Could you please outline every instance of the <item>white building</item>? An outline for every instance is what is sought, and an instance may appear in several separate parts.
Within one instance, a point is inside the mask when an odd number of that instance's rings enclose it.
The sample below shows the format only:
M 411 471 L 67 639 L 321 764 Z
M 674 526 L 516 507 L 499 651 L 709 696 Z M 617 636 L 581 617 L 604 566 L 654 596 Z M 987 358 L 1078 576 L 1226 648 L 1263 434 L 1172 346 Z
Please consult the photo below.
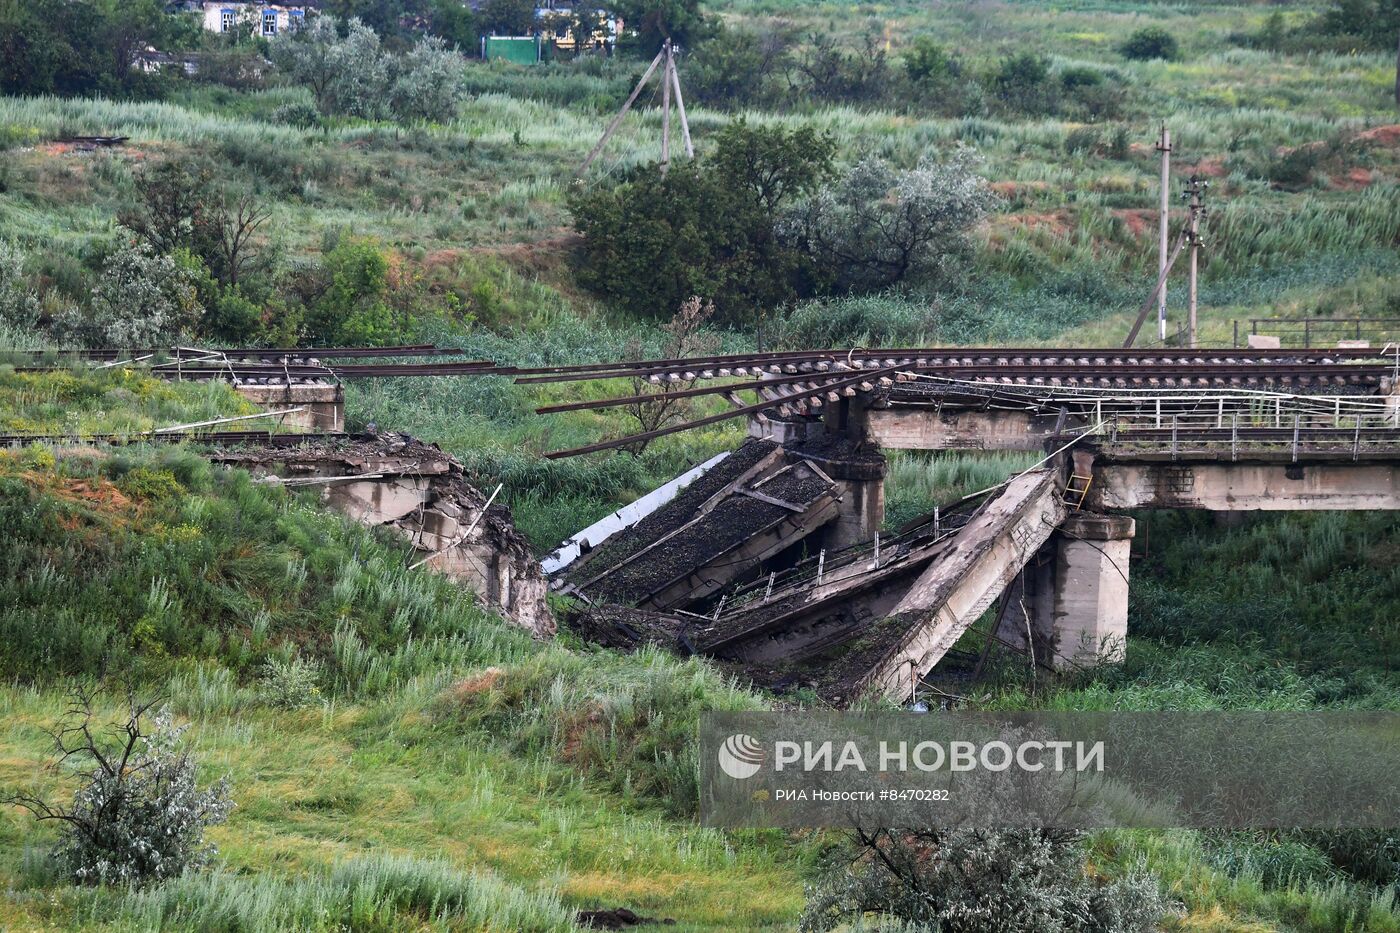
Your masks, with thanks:
M 201 13 L 204 28 L 208 31 L 222 33 L 244 31 L 267 38 L 303 26 L 308 15 L 319 11 L 320 0 L 304 0 L 296 3 L 248 2 L 241 0 L 196 0 L 182 4 L 183 8 Z

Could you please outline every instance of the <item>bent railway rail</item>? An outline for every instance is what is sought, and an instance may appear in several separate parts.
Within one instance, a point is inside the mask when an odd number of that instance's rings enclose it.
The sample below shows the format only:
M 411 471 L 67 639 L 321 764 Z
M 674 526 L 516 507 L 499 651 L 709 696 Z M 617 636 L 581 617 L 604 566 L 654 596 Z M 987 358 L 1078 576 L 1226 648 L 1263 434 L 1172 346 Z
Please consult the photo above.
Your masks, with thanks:
M 428 345 L 388 347 L 233 349 L 174 348 L 146 351 L 112 349 L 80 351 L 72 358 L 105 368 L 147 359 L 150 374 L 172 380 L 223 380 L 247 386 L 314 384 L 361 378 L 488 376 L 512 378 L 521 385 L 628 379 L 632 391 L 613 397 L 540 406 L 540 414 L 719 396 L 731 405 L 723 412 L 547 455 L 561 457 L 611 449 L 743 416 L 805 417 L 821 413 L 826 405 L 858 397 L 881 404 L 945 404 L 959 396 L 981 396 L 986 402 L 1038 410 L 1094 410 L 1096 417 L 1140 399 L 1131 394 L 1150 392 L 1199 400 L 1208 391 L 1271 392 L 1286 398 L 1321 397 L 1335 401 L 1340 428 L 1341 399 L 1380 395 L 1400 385 L 1400 347 L 1286 350 L 1042 348 L 968 348 L 826 349 L 713 355 L 695 358 L 615 361 L 562 365 L 512 366 L 485 360 L 406 360 L 467 355 L 464 351 Z M 54 369 L 54 350 L 29 353 L 27 370 Z M 737 393 L 753 392 L 757 401 L 745 402 Z M 1071 393 L 1071 398 L 1055 398 L 1057 389 Z

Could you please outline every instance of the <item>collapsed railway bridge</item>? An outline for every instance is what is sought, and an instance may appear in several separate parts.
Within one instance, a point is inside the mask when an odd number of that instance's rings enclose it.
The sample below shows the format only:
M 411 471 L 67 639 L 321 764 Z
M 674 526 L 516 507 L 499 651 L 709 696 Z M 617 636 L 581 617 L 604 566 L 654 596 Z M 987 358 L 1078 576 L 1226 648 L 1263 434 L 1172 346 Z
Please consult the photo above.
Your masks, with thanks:
M 904 701 L 980 620 L 986 620 L 985 643 L 1011 645 L 1041 667 L 1060 670 L 1122 659 L 1125 645 L 1133 520 L 1121 512 L 1156 508 L 1230 511 L 1400 508 L 1400 355 L 1394 347 L 1295 351 L 948 348 L 823 350 L 518 368 L 480 360 L 401 363 L 392 357 L 446 357 L 452 352 L 429 346 L 380 349 L 181 351 L 151 369 L 167 379 L 224 379 L 272 406 L 328 405 L 307 426 L 341 428 L 340 381 L 401 375 L 504 376 L 526 384 L 626 379 L 628 395 L 541 407 L 542 414 L 711 395 L 730 407 L 704 417 L 547 456 L 583 455 L 734 418 L 747 418 L 749 439 L 575 535 L 542 563 L 553 589 L 578 601 L 572 628 L 598 643 L 625 649 L 648 643 L 709 656 L 773 690 L 808 689 L 839 705 L 873 693 Z M 993 488 L 945 505 L 893 533 L 883 532 L 885 450 L 1036 450 L 1039 462 Z M 91 365 L 112 365 L 123 357 L 116 352 L 92 357 Z

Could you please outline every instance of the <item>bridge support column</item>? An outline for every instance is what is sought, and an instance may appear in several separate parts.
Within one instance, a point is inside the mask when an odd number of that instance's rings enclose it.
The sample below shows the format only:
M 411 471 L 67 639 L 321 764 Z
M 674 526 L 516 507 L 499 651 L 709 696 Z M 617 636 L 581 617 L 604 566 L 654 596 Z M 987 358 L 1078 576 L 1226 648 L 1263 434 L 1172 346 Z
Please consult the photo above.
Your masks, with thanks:
M 318 432 L 339 432 L 344 430 L 344 388 L 337 384 L 304 384 L 300 385 L 238 385 L 234 390 L 241 396 L 270 411 L 299 408 L 303 410 L 283 417 L 283 425 Z
M 1012 603 L 1004 613 L 998 635 L 1005 642 L 1023 649 L 1029 632 L 1037 663 L 1059 670 L 1071 670 L 1101 663 L 1119 663 L 1125 659 L 1129 579 L 1129 552 L 1136 525 L 1132 519 L 1124 516 L 1076 513 L 1069 516 L 1008 591 Z

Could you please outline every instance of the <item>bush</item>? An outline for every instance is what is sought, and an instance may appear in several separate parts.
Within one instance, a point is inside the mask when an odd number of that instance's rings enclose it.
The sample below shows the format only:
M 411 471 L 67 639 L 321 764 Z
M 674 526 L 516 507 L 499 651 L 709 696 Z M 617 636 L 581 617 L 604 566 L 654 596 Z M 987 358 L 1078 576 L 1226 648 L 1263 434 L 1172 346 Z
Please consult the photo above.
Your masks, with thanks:
M 1136 31 L 1118 47 L 1121 54 L 1131 60 L 1175 60 L 1179 55 L 1179 47 L 1176 38 L 1163 27 L 1151 26 Z
M 884 161 L 869 159 L 860 163 L 833 188 L 823 189 L 784 220 L 779 229 L 780 235 L 810 255 L 822 284 L 838 293 L 867 293 L 899 285 L 934 286 L 947 281 L 960 261 L 971 253 L 970 231 L 990 210 L 995 200 L 984 179 L 973 171 L 975 162 L 970 150 L 960 150 L 951 161 L 941 164 L 926 163 L 911 171 L 897 171 Z
M 90 884 L 136 884 L 176 877 L 191 869 L 203 867 L 217 852 L 215 845 L 204 841 L 204 829 L 224 822 L 232 808 L 226 780 L 201 790 L 196 784 L 196 762 L 179 747 L 185 727 L 175 727 L 168 708 L 147 717 L 155 702 L 138 703 L 128 695 L 130 711 L 127 721 L 107 731 L 118 738 L 101 744 L 93 736 L 92 694 L 80 689 L 76 694 L 71 716 L 53 734 L 62 761 L 87 761 L 88 770 L 70 808 L 51 806 L 33 794 L 14 797 L 10 801 L 28 809 L 41 821 L 59 821 L 64 828 L 53 858 L 76 882 Z
M 675 165 L 664 176 L 655 164 L 631 171 L 618 186 L 572 190 L 568 204 L 584 244 L 578 256 L 580 281 L 631 312 L 648 316 L 667 315 L 693 295 L 714 301 L 719 318 L 728 324 L 752 319 L 758 313 L 799 296 L 807 280 L 803 254 L 775 236 L 775 217 L 797 198 L 815 189 L 829 174 L 835 144 L 811 129 L 754 128 L 739 120 L 719 131 L 709 158 Z
M 195 330 L 205 312 L 198 300 L 191 271 L 169 256 L 157 253 L 149 243 L 138 239 L 130 230 L 119 229 L 119 241 L 104 263 L 100 278 L 91 291 L 88 315 L 70 313 L 56 323 L 65 336 L 89 345 L 142 348 L 172 343 Z
M 1080 931 L 1087 933 L 1152 933 L 1171 907 L 1152 878 L 1136 875 L 1104 883 L 1085 874 L 1085 837 L 1078 832 L 1024 829 L 1001 831 L 961 829 L 944 832 L 931 830 L 856 832 L 857 849 L 832 866 L 808 892 L 808 904 L 800 923 L 803 931 L 826 931 L 870 915 L 949 933 L 1046 933 Z
M 0 239 L 0 322 L 18 328 L 31 328 L 39 321 L 40 305 L 37 294 L 30 286 L 24 271 L 24 254 L 15 246 Z
M 1006 107 L 1029 114 L 1050 114 L 1056 111 L 1059 101 L 1058 87 L 1050 80 L 1050 64 L 1048 58 L 1027 51 L 1003 59 L 991 77 L 990 84 L 995 97 Z
M 260 693 L 265 701 L 277 708 L 293 710 L 315 705 L 320 701 L 321 691 L 318 683 L 321 676 L 321 666 L 298 656 L 288 659 L 270 658 L 264 665 L 259 678 Z

